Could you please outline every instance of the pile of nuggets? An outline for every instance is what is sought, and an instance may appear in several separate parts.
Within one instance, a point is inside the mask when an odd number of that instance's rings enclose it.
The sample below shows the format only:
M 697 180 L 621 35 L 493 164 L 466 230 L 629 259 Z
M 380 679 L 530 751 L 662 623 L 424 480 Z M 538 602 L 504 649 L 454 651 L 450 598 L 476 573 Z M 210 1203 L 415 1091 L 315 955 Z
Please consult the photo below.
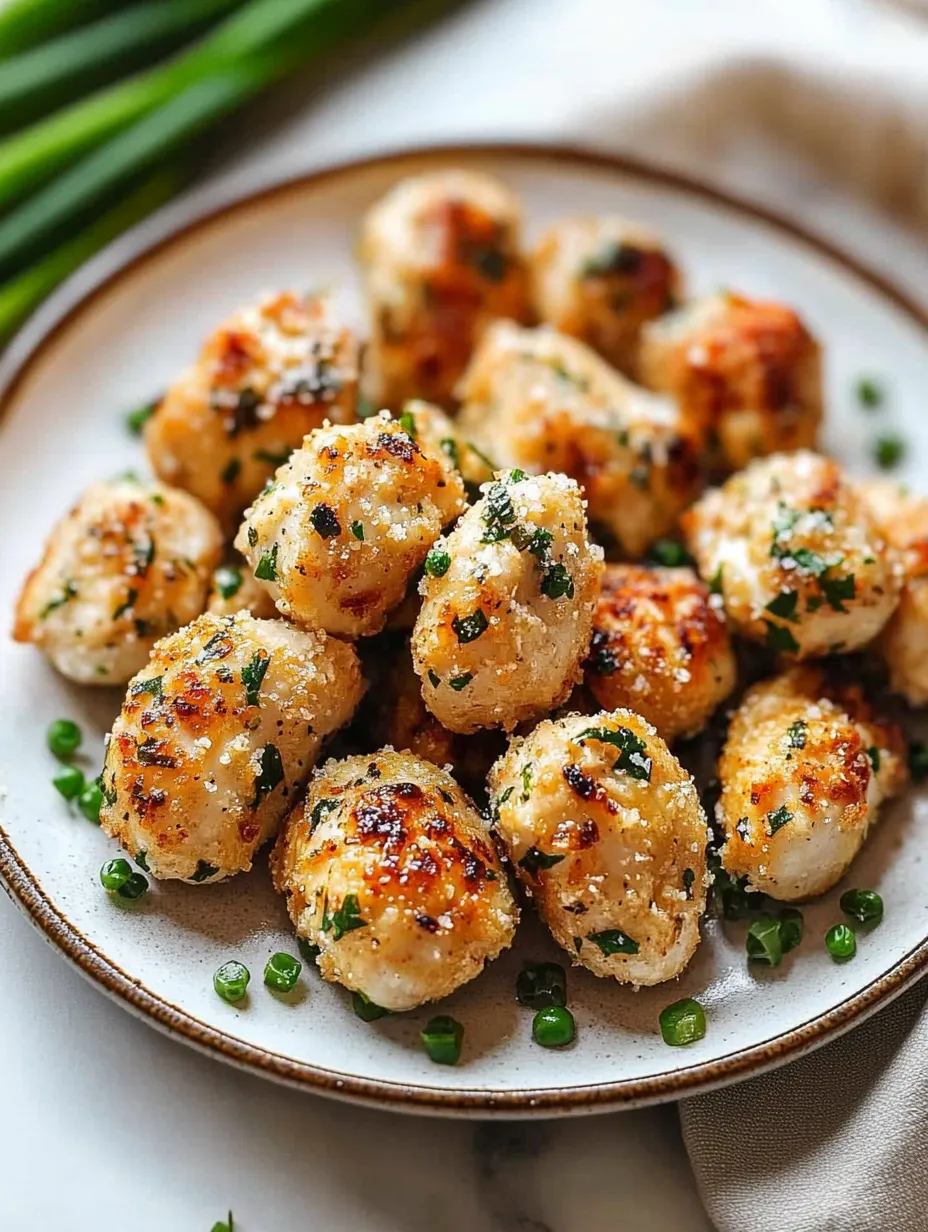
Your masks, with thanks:
M 363 342 L 322 295 L 273 294 L 232 315 L 164 395 L 144 429 L 155 482 L 125 479 L 93 486 L 54 531 L 18 602 L 15 631 L 72 681 L 128 687 L 104 755 L 102 826 L 156 877 L 206 884 L 249 870 L 260 846 L 275 839 L 270 868 L 300 937 L 317 947 L 321 973 L 393 1011 L 448 995 L 512 943 L 524 895 L 575 964 L 623 982 L 646 986 L 675 978 L 695 953 L 712 877 L 706 859 L 712 834 L 694 782 L 671 747 L 704 731 L 725 700 L 739 697 L 719 760 L 715 843 L 726 874 L 787 903 L 825 892 L 844 875 L 886 800 L 906 783 L 905 745 L 899 728 L 876 713 L 859 686 L 831 674 L 828 657 L 872 646 L 885 660 L 892 689 L 917 706 L 928 698 L 928 503 L 886 484 L 856 484 L 816 448 L 823 408 L 820 346 L 793 309 L 725 292 L 688 302 L 682 273 L 655 234 L 613 216 L 555 223 L 530 252 L 522 247 L 520 205 L 506 186 L 483 174 L 446 169 L 401 181 L 366 213 L 359 249 L 370 323 Z M 767 675 L 745 688 L 742 648 L 761 643 Z

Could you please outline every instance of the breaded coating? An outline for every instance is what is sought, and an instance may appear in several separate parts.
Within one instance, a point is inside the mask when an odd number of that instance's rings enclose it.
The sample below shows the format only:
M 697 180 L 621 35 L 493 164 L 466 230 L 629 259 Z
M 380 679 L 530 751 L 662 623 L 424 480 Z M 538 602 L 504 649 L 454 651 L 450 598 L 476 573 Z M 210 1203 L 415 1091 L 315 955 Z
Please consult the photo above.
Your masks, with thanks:
M 529 258 L 534 307 L 540 319 L 564 334 L 579 338 L 620 371 L 632 377 L 636 375 L 641 328 L 647 322 L 671 310 L 683 294 L 682 276 L 656 233 L 618 216 L 583 216 L 561 220 L 546 231 Z
M 889 671 L 891 687 L 913 706 L 928 704 L 928 499 L 913 495 L 894 482 L 877 480 L 861 485 L 860 491 L 887 542 L 901 555 L 904 580 L 899 604 L 880 637 L 879 646 Z
M 665 317 L 647 324 L 642 331 L 640 373 L 643 384 L 676 399 L 686 424 L 705 440 L 713 467 L 737 471 L 753 459 L 776 452 L 816 448 L 824 409 L 820 345 L 794 310 L 780 303 L 750 300 L 724 291 L 694 302 Z
M 235 313 L 207 339 L 195 364 L 170 387 L 144 430 L 146 447 L 154 471 L 167 482 L 192 492 L 218 516 L 227 534 L 233 535 L 245 507 L 255 498 L 276 469 L 303 440 L 304 435 L 325 421 L 351 423 L 356 417 L 359 345 L 354 335 L 335 315 L 326 297 L 286 292 L 265 297 Z
M 13 639 L 35 644 L 58 671 L 80 684 L 123 684 L 146 663 L 156 640 L 199 615 L 205 607 L 211 574 L 221 555 L 222 536 L 215 518 L 192 496 L 156 483 L 124 478 L 92 486 L 51 532 L 40 564 L 28 575 L 16 605 Z
M 413 633 L 413 660 L 427 706 L 446 728 L 465 733 L 484 727 L 514 728 L 519 722 L 542 716 L 566 699 L 581 673 L 580 665 L 588 647 L 593 610 L 602 568 L 602 551 L 589 543 L 583 504 L 577 484 L 563 475 L 530 477 L 513 470 L 484 487 L 484 496 L 464 514 L 452 532 L 438 541 L 427 558 L 421 589 L 424 599 Z
M 400 420 L 411 429 L 411 433 L 425 451 L 433 455 L 441 450 L 462 477 L 469 501 L 473 502 L 479 499 L 481 485 L 492 480 L 496 466 L 492 460 L 462 435 L 458 423 L 433 404 L 417 400 L 406 402 Z
M 134 678 L 108 741 L 101 783 L 104 801 L 101 825 L 156 877 L 198 882 L 217 881 L 250 868 L 257 849 L 273 836 L 305 784 L 325 738 L 349 721 L 364 691 L 354 648 L 322 633 L 300 631 L 279 620 L 259 620 L 244 612 L 223 618 L 209 613 L 157 644 L 147 667 Z
M 365 361 L 365 391 L 375 405 L 398 409 L 408 398 L 420 398 L 451 406 L 455 386 L 481 334 L 491 320 L 503 317 L 525 319 L 528 309 L 527 277 L 520 252 L 521 208 L 507 186 L 488 175 L 462 170 L 439 170 L 403 179 L 369 210 L 363 221 L 359 253 L 370 315 L 371 335 Z
M 384 625 L 390 610 L 402 602 L 410 579 L 443 529 L 466 505 L 462 479 L 444 452 L 426 453 L 402 425 L 385 412 L 352 426 L 321 428 L 310 434 L 248 511 L 235 543 L 284 616 L 302 625 L 350 637 L 376 634 Z
M 721 792 L 716 815 L 727 840 L 721 850 L 722 866 L 733 876 L 747 878 L 750 887 L 785 902 L 823 894 L 840 880 L 861 847 L 882 801 L 899 793 L 907 779 L 905 740 L 897 725 L 876 716 L 857 686 L 832 687 L 820 668 L 803 665 L 751 688 L 734 717 L 719 764 Z
M 481 801 L 485 796 L 486 778 L 493 763 L 505 748 L 506 740 L 501 732 L 482 729 L 471 735 L 463 735 L 446 729 L 425 705 L 420 681 L 413 668 L 409 638 L 402 640 L 393 637 L 366 658 L 365 666 L 373 681 L 355 723 L 363 740 L 362 748 L 377 749 L 387 745 L 405 751 L 448 770 L 469 795 Z
M 628 710 L 618 710 L 590 716 L 573 715 L 540 723 L 527 738 L 514 738 L 507 753 L 492 770 L 489 785 L 496 826 L 519 876 L 557 942 L 579 963 L 595 974 L 638 985 L 652 985 L 674 978 L 686 967 L 699 941 L 699 921 L 705 906 L 707 823 L 694 783 L 647 721 Z
M 902 573 L 898 557 L 874 522 L 865 501 L 833 460 L 805 451 L 758 460 L 704 496 L 680 520 L 702 577 L 721 593 L 728 618 L 736 632 L 794 658 L 803 659 L 859 648 L 873 639 L 888 621 L 898 601 Z
M 449 774 L 410 754 L 389 750 L 327 763 L 316 775 L 304 804 L 293 810 L 272 855 L 272 871 L 276 888 L 287 896 L 287 907 L 299 935 L 321 949 L 317 961 L 323 977 L 360 993 L 385 1010 L 402 1011 L 445 996 L 473 978 L 512 941 L 519 914 L 491 836 L 475 807 Z
M 502 321 L 488 330 L 468 369 L 460 389 L 466 404 L 458 421 L 460 430 L 503 466 L 518 467 L 533 473 L 560 471 L 575 479 L 583 490 L 596 536 L 613 541 L 624 557 L 640 558 L 654 540 L 672 530 L 682 509 L 695 497 L 700 485 L 696 443 L 682 432 L 677 411 L 669 402 L 632 385 L 583 344 L 546 327 L 528 331 Z
M 696 735 L 735 686 L 737 669 L 720 597 L 711 595 L 707 586 L 688 568 L 646 568 L 638 565 L 607 564 L 596 609 L 584 683 L 602 710 L 628 708 L 643 716 L 669 744 L 678 737 Z

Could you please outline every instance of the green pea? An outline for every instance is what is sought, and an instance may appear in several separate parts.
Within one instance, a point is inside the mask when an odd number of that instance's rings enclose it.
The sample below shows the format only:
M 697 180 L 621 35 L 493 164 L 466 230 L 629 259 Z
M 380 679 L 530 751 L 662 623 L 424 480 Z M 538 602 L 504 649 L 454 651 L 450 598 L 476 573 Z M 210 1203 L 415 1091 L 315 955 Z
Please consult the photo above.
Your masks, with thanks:
M 82 733 L 80 727 L 70 719 L 59 719 L 51 723 L 47 732 L 47 741 L 48 747 L 54 756 L 60 760 L 67 760 L 77 751 L 82 742 Z
M 78 806 L 85 817 L 94 824 L 100 824 L 100 813 L 103 801 L 102 789 L 96 780 L 86 784 L 78 798 Z
M 706 1018 L 704 1009 L 699 1002 L 691 998 L 684 998 L 664 1008 L 659 1015 L 661 1033 L 665 1043 L 672 1046 L 684 1046 L 703 1039 L 706 1033 Z
M 149 888 L 149 882 L 143 875 L 134 871 L 126 859 L 118 858 L 109 861 L 102 866 L 100 873 L 100 881 L 105 889 L 123 899 L 133 901 L 145 894 Z
M 906 451 L 906 442 L 896 434 L 890 434 L 877 438 L 873 445 L 873 456 L 879 467 L 886 470 L 895 468 L 904 458 Z
M 575 1036 L 575 1022 L 572 1014 L 566 1007 L 559 1005 L 551 1005 L 539 1010 L 535 1015 L 532 1024 L 533 1039 L 541 1046 L 551 1048 L 563 1047 L 571 1043 Z
M 557 963 L 545 962 L 536 964 L 527 964 L 517 977 L 516 988 L 516 998 L 519 1004 L 538 1010 L 552 1006 L 566 1006 L 567 996 L 566 973 L 564 967 Z
M 421 1033 L 421 1038 L 425 1051 L 432 1061 L 439 1064 L 454 1065 L 460 1060 L 464 1030 L 463 1025 L 449 1015 L 440 1015 L 432 1018 Z
M 828 930 L 825 939 L 826 948 L 835 962 L 842 962 L 850 960 L 856 953 L 856 936 L 853 928 L 846 924 L 840 922 Z
M 292 991 L 298 980 L 302 970 L 302 965 L 299 960 L 284 952 L 278 952 L 271 956 L 266 965 L 264 973 L 264 981 L 265 985 L 277 991 L 284 992 Z
M 884 912 L 884 904 L 881 896 L 875 891 L 863 889 L 852 889 L 841 895 L 840 904 L 842 911 L 863 923 L 877 923 L 882 920 Z
M 83 791 L 86 785 L 83 773 L 76 767 L 68 766 L 63 768 L 52 780 L 52 784 L 65 799 L 71 801 L 78 797 Z
M 229 1003 L 235 1003 L 244 998 L 250 978 L 250 973 L 244 965 L 236 960 L 228 960 L 220 966 L 213 976 L 213 985 L 216 992 L 222 999 Z
M 352 993 L 352 1007 L 356 1015 L 365 1022 L 371 1022 L 390 1015 L 390 1011 L 378 1005 L 371 1000 L 361 990 L 357 990 Z

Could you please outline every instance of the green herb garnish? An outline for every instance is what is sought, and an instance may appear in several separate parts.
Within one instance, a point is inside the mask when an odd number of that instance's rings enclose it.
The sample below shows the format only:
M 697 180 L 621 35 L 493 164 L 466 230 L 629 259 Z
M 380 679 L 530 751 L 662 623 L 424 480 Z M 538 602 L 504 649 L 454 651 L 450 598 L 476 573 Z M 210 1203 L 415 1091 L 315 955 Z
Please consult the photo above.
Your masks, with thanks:
M 278 787 L 284 778 L 284 771 L 280 752 L 274 744 L 266 744 L 261 754 L 259 770 L 255 780 L 255 794 L 252 807 L 257 808 L 265 797 Z
M 339 941 L 346 933 L 366 926 L 368 922 L 361 918 L 357 894 L 347 894 L 342 903 L 333 913 L 329 914 L 327 903 L 324 907 L 321 928 L 323 932 L 332 932 L 334 942 Z
M 479 638 L 488 627 L 488 621 L 482 610 L 478 610 L 464 618 L 456 617 L 452 619 L 452 628 L 460 644 L 467 644 Z
M 618 769 L 641 781 L 650 782 L 652 767 L 652 758 L 646 755 L 647 745 L 635 733 L 624 727 L 620 727 L 614 730 L 604 727 L 594 727 L 582 731 L 576 739 L 579 743 L 591 739 L 614 746 L 620 751 L 612 769 Z
M 241 678 L 246 690 L 246 704 L 250 706 L 258 706 L 260 702 L 259 692 L 270 662 L 270 655 L 265 649 L 259 649 L 252 657 L 248 664 L 242 669 Z
M 587 939 L 597 945 L 603 954 L 608 957 L 616 954 L 635 955 L 639 953 L 639 943 L 631 938 L 620 929 L 608 929 L 587 935 Z

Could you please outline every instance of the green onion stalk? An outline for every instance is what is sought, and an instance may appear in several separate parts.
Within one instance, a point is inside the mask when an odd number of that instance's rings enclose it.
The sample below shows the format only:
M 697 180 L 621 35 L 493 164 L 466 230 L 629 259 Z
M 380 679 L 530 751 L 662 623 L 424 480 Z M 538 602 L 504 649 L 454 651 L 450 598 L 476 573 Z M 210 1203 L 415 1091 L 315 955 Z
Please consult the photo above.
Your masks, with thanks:
M 93 21 L 123 6 L 126 0 L 6 0 L 0 7 L 0 73 L 5 69 L 4 61 L 9 57 L 33 47 L 67 31 Z
M 114 13 L 9 59 L 0 66 L 0 134 L 16 131 L 70 102 L 155 62 L 205 31 L 209 26 L 242 4 L 243 0 L 151 0 Z
M 80 266 L 127 229 L 140 221 L 169 200 L 184 185 L 185 177 L 178 171 L 165 169 L 152 176 L 126 195 L 120 203 L 71 240 L 63 244 L 27 270 L 0 286 L 0 346 L 6 341 L 21 323 L 56 286 Z
M 205 37 L 167 63 L 108 88 L 0 142 L 0 211 L 6 208 L 80 158 L 186 92 L 217 78 L 227 80 L 238 71 L 242 99 L 287 73 L 301 61 L 326 50 L 358 30 L 359 24 L 394 6 L 399 0 L 252 0 Z

